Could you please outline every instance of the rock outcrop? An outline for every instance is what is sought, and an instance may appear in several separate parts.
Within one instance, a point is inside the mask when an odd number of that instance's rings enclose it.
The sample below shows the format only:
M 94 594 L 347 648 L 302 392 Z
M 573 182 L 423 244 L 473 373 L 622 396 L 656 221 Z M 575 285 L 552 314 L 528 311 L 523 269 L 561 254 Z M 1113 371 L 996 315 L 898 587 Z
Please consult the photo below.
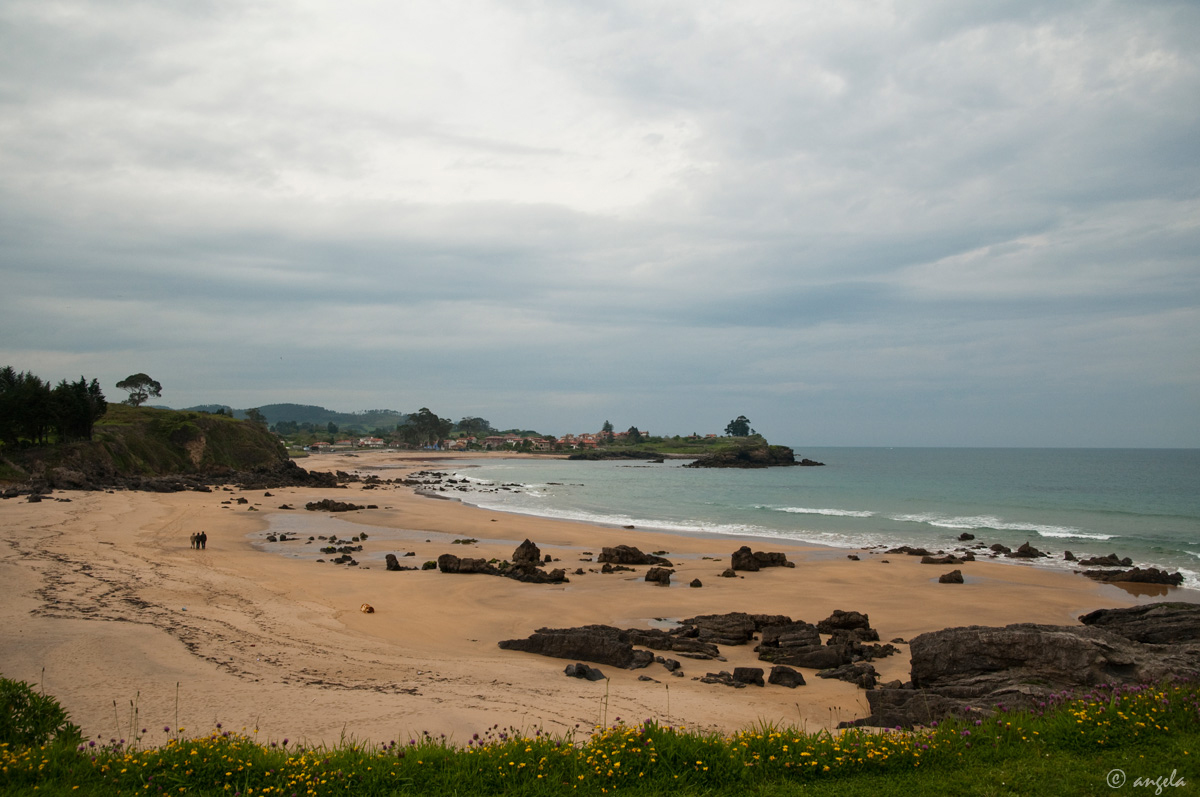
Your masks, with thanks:
M 343 502 L 330 499 L 324 499 L 314 502 L 310 502 L 305 505 L 305 509 L 311 511 L 344 512 L 362 510 L 367 508 L 363 505 L 359 505 L 347 502 Z
M 703 456 L 683 466 L 690 468 L 761 468 L 777 466 L 820 466 L 824 464 L 807 459 L 797 461 L 793 450 L 785 446 L 763 444 L 734 447 Z
M 1168 644 L 1200 642 L 1200 605 L 1180 602 L 1170 602 L 1116 609 L 1100 609 L 1079 617 L 1081 623 L 1111 632 L 1133 641 L 1150 644 Z
M 1028 708 L 1056 693 L 1104 684 L 1151 684 L 1177 677 L 1200 678 L 1200 608 L 1187 604 L 1158 604 L 1131 609 L 1103 610 L 1086 615 L 1088 626 L 1017 624 L 1000 628 L 976 626 L 946 629 L 918 636 L 911 641 L 911 683 L 902 688 L 885 688 L 867 692 L 871 716 L 844 725 L 909 726 L 928 723 L 953 712 L 993 710 L 998 704 L 1011 708 Z M 1189 641 L 1175 644 L 1161 644 L 1175 634 Z M 1136 641 L 1139 637 L 1156 642 L 1152 645 Z
M 615 565 L 657 565 L 665 567 L 673 567 L 672 563 L 664 557 L 651 554 L 647 554 L 632 546 L 619 545 L 611 547 L 604 547 L 597 558 L 597 562 Z
M 645 581 L 655 584 L 659 586 L 669 587 L 671 576 L 675 571 L 672 569 L 660 567 L 651 567 L 647 572 L 645 576 Z
M 553 584 L 564 583 L 568 581 L 565 570 L 561 568 L 547 571 L 540 568 L 541 556 L 539 549 L 530 540 L 526 540 L 514 551 L 513 563 L 505 562 L 496 565 L 483 558 L 460 557 L 448 553 L 440 555 L 437 560 L 437 567 L 441 572 L 451 574 L 482 574 L 507 577 L 524 583 Z
M 735 571 L 746 571 L 755 572 L 766 567 L 783 567 L 794 568 L 795 564 L 787 560 L 786 555 L 779 552 L 772 552 L 752 551 L 749 546 L 743 546 L 731 555 L 731 569 Z
M 603 625 L 590 625 L 577 628 L 560 629 L 542 628 L 525 639 L 502 640 L 498 644 L 501 649 L 523 651 L 551 657 L 585 661 L 628 669 L 644 668 L 653 662 L 653 654 L 643 650 L 635 650 L 629 633 L 617 628 Z
M 1151 567 L 1146 569 L 1134 567 L 1128 570 L 1096 570 L 1084 571 L 1084 575 L 1094 580 L 1110 583 L 1138 583 L 1159 584 L 1179 587 L 1183 583 L 1183 577 L 1180 572 L 1171 573 Z

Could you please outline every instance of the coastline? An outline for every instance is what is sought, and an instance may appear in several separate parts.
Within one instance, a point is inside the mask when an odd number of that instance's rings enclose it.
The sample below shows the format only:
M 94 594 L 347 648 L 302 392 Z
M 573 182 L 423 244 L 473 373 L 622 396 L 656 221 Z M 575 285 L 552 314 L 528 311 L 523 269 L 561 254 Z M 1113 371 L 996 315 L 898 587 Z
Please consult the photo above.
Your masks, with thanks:
M 733 731 L 761 721 L 825 728 L 867 714 L 864 692 L 849 684 L 812 677 L 800 688 L 731 689 L 692 681 L 692 677 L 737 666 L 760 666 L 750 647 L 721 649 L 729 661 L 684 661 L 685 678 L 669 678 L 659 665 L 635 672 L 602 667 L 610 683 L 564 678 L 565 661 L 498 649 L 498 640 L 527 636 L 538 628 L 599 624 L 647 628 L 658 619 L 735 611 L 785 614 L 814 623 L 838 609 L 866 612 L 885 641 L 957 625 L 1072 624 L 1084 611 L 1162 600 L 1200 601 L 1190 589 L 1143 597 L 1072 574 L 987 560 L 964 564 L 965 585 L 937 584 L 946 566 L 920 565 L 917 558 L 860 551 L 861 561 L 849 561 L 845 550 L 761 541 L 752 547 L 785 552 L 797 566 L 718 578 L 741 541 L 730 536 L 632 530 L 488 510 L 458 501 L 429 500 L 402 486 L 352 484 L 346 489 L 215 490 L 211 493 L 57 493 L 39 504 L 13 499 L 0 503 L 0 575 L 10 585 L 0 613 L 0 674 L 45 685 L 92 738 L 126 738 L 133 723 L 147 728 L 147 743 L 165 739 L 164 726 L 203 734 L 216 725 L 259 731 L 259 739 L 335 743 L 342 737 L 385 742 L 429 731 L 462 741 L 492 725 L 586 731 L 604 720 L 652 718 L 703 730 Z M 570 584 L 538 585 L 479 575 L 447 575 L 437 571 L 387 572 L 383 554 L 414 552 L 400 562 L 420 564 L 443 553 L 505 559 L 527 537 L 567 569 Z M 315 542 L 266 543 L 272 524 L 288 518 L 368 532 L 358 569 L 313 562 Z M 573 575 L 586 552 L 617 544 L 668 551 L 676 571 L 669 589 L 647 584 L 636 573 Z M 371 470 L 375 464 L 422 470 L 481 455 L 371 453 L 318 455 L 298 461 L 307 470 Z M 348 513 L 305 512 L 304 504 L 326 497 L 380 508 Z M 907 679 L 907 647 L 901 654 L 875 662 L 883 680 Z M 189 550 L 188 534 L 203 529 L 210 535 L 206 551 Z

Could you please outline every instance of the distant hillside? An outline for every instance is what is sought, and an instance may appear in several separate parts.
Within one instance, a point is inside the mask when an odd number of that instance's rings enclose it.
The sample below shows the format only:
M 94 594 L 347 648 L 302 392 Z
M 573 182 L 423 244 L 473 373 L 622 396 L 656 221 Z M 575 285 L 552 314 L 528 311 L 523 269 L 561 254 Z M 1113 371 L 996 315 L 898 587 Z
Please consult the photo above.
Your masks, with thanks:
M 113 483 L 129 477 L 161 476 L 167 474 L 209 474 L 230 471 L 274 470 L 290 464 L 286 451 L 276 437 L 261 425 L 233 419 L 227 416 L 144 407 L 136 408 L 121 404 L 110 404 L 107 413 L 95 424 L 94 440 L 47 447 L 5 451 L 3 477 L 9 481 L 22 481 L 29 478 L 46 479 L 64 486 L 63 482 Z
M 320 406 L 289 403 L 262 405 L 257 408 L 265 417 L 269 426 L 281 422 L 310 423 L 316 426 L 326 426 L 331 422 L 337 425 L 340 431 L 368 431 L 378 428 L 393 428 L 407 419 L 408 415 L 400 411 L 385 409 L 369 410 L 356 413 L 345 413 L 333 411 Z M 235 409 L 226 405 L 203 405 L 189 408 L 185 411 L 213 413 L 223 410 L 232 412 L 235 418 L 245 419 L 247 409 Z

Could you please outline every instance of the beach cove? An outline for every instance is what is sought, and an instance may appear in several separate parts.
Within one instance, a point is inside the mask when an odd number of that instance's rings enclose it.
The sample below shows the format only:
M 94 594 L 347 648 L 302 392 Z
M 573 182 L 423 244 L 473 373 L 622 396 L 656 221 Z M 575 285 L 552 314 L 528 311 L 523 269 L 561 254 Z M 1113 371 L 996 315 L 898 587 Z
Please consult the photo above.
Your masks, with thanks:
M 734 731 L 762 721 L 826 729 L 867 714 L 863 690 L 807 672 L 807 686 L 734 689 L 691 680 L 719 669 L 761 665 L 750 646 L 721 648 L 727 662 L 684 660 L 684 678 L 672 678 L 659 664 L 636 672 L 602 667 L 610 681 L 590 682 L 563 677 L 564 660 L 500 650 L 498 641 L 527 636 L 538 628 L 597 624 L 647 628 L 670 619 L 734 611 L 781 614 L 815 623 L 838 609 L 865 612 L 885 642 L 947 627 L 1031 622 L 1066 625 L 1088 610 L 1159 600 L 1198 600 L 1191 590 L 1141 596 L 1070 573 L 990 561 L 963 564 L 965 585 L 938 584 L 947 567 L 921 565 L 918 558 L 864 551 L 852 562 L 843 549 L 627 529 L 500 512 L 418 495 L 408 486 L 351 484 L 345 489 L 292 488 L 204 493 L 58 492 L 37 504 L 14 498 L 0 503 L 0 575 L 6 584 L 0 611 L 0 673 L 45 686 L 92 738 L 125 738 L 146 727 L 146 743 L 159 742 L 181 726 L 198 735 L 217 726 L 258 732 L 258 739 L 337 743 L 340 738 L 400 742 L 426 731 L 462 742 L 494 725 L 559 732 L 609 722 L 650 718 L 703 730 Z M 567 585 L 536 585 L 480 575 L 451 575 L 432 570 L 388 572 L 382 558 L 390 552 L 416 567 L 445 553 L 506 560 L 528 538 L 569 574 Z M 397 478 L 406 468 L 452 470 L 455 459 L 381 452 L 310 457 L 300 464 L 311 470 L 380 470 L 382 478 Z M 667 553 L 676 570 L 670 589 L 645 583 L 644 571 L 603 575 L 593 560 L 602 547 L 624 544 Z M 797 565 L 719 579 L 733 550 L 748 541 L 757 550 L 783 551 Z M 366 532 L 358 568 L 316 562 L 319 535 L 349 538 Z M 306 512 L 303 504 L 327 498 L 379 507 L 350 513 Z M 908 679 L 906 645 L 900 654 L 874 662 L 883 680 Z M 208 533 L 207 550 L 190 550 L 187 537 L 198 530 Z M 301 537 L 295 542 L 267 543 L 273 529 Z

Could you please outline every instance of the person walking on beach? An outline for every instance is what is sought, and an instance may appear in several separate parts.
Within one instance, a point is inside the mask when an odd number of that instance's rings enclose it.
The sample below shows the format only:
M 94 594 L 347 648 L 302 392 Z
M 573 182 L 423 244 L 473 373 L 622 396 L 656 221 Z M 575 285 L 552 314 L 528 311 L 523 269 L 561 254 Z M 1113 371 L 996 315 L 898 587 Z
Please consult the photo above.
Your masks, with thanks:
M 205 531 L 201 531 L 197 538 L 199 545 L 200 549 L 206 549 L 207 535 Z
M 199 546 L 198 534 L 194 532 L 190 535 L 190 547 L 193 549 L 197 549 Z

